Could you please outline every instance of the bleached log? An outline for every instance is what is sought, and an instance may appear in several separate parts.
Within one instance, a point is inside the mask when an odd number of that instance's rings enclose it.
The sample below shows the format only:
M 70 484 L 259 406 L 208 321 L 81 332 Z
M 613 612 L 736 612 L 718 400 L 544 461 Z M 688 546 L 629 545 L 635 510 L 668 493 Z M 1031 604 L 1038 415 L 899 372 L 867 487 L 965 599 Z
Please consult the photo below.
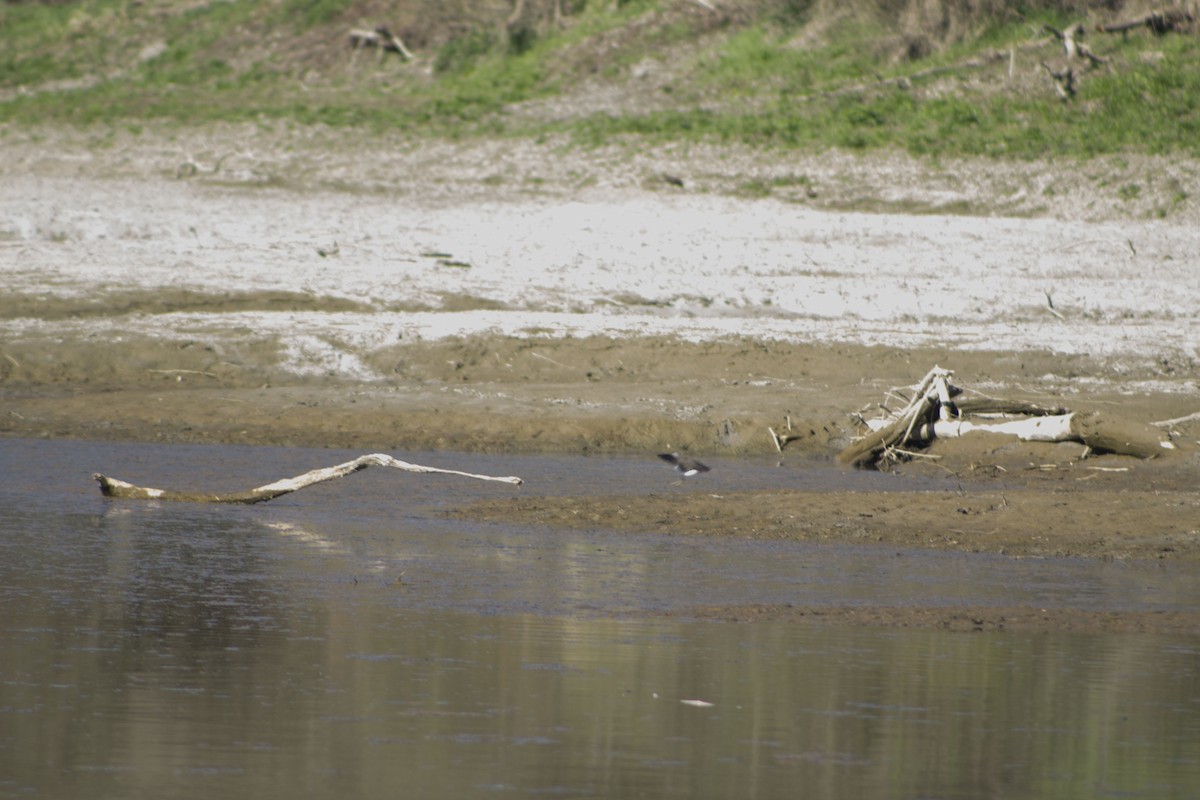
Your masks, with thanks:
M 283 479 L 248 491 L 222 494 L 188 492 L 142 487 L 97 473 L 91 477 L 99 482 L 102 494 L 109 497 L 128 499 L 153 499 L 173 501 L 248 504 L 264 502 L 318 483 L 346 476 L 371 466 L 391 467 L 411 472 L 444 474 L 518 485 L 523 483 L 521 478 L 513 476 L 497 477 L 408 463 L 384 454 L 362 455 L 354 460 L 330 467 L 316 469 L 295 477 Z
M 1063 415 L 1045 416 L 991 423 L 979 423 L 964 419 L 952 420 L 938 420 L 925 427 L 922 431 L 924 438 L 956 438 L 974 432 L 984 432 L 1016 436 L 1023 441 L 1057 442 L 1077 440 L 1071 424 L 1073 413 Z
M 1098 452 L 1113 453 L 1147 459 L 1161 455 L 1163 451 L 1176 449 L 1171 442 L 1163 438 L 1156 427 L 1099 412 L 1075 412 L 992 423 L 979 423 L 968 420 L 934 421 L 920 431 L 923 439 L 959 437 L 974 432 L 986 432 L 1016 436 L 1023 441 L 1046 442 L 1077 441 Z

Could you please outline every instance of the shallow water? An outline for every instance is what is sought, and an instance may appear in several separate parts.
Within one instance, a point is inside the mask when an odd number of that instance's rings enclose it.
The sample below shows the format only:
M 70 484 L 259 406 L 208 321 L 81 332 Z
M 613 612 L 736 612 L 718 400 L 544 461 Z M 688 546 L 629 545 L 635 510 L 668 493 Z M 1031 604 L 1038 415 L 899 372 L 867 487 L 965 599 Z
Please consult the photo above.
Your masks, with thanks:
M 826 797 L 1200 796 L 1200 641 L 1160 636 L 974 634 L 621 618 L 648 609 L 683 611 L 699 603 L 993 602 L 1110 608 L 1196 608 L 1195 580 L 1181 570 L 1064 560 L 1026 560 L 857 548 L 519 529 L 438 519 L 436 506 L 518 490 L 462 479 L 371 470 L 251 508 L 106 500 L 87 476 L 94 470 L 139 483 L 174 488 L 241 489 L 357 455 L 332 450 L 136 445 L 0 440 L 0 797 L 56 797 L 528 796 L 777 797 L 806 786 Z M 705 491 L 800 481 L 811 489 L 842 473 L 767 463 L 714 464 L 714 484 L 670 487 L 671 472 L 654 463 L 620 459 L 467 456 L 397 453 L 418 463 L 527 478 L 521 492 Z M 884 476 L 857 473 L 843 478 L 899 490 L 923 488 Z

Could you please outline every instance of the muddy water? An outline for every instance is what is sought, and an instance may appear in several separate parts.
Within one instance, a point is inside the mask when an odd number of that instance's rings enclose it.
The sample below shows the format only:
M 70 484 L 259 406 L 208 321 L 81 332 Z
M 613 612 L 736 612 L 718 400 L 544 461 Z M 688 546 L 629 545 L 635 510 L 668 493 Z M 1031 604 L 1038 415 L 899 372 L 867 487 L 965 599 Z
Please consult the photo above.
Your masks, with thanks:
M 514 492 L 510 487 L 373 470 L 248 509 L 103 500 L 87 476 L 93 471 L 169 488 L 238 489 L 342 460 L 350 454 L 326 450 L 128 445 L 0 440 L 0 797 L 66 797 L 529 796 L 777 797 L 811 784 L 824 796 L 1077 796 L 1190 797 L 1200 795 L 1200 646 L 1194 638 L 1133 635 L 961 634 L 773 624 L 733 625 L 638 617 L 651 608 L 683 612 L 696 603 L 785 602 L 1036 602 L 1118 608 L 1173 608 L 1195 603 L 1194 579 L 1172 571 L 1087 562 L 1026 561 L 850 548 L 516 529 L 441 519 L 439 505 Z M 820 469 L 767 463 L 714 464 L 713 483 L 670 486 L 672 475 L 657 464 L 627 459 L 514 458 L 425 454 L 409 458 L 433 465 L 526 477 L 524 492 L 699 491 L 826 479 Z M 887 476 L 853 475 L 852 481 L 888 481 Z

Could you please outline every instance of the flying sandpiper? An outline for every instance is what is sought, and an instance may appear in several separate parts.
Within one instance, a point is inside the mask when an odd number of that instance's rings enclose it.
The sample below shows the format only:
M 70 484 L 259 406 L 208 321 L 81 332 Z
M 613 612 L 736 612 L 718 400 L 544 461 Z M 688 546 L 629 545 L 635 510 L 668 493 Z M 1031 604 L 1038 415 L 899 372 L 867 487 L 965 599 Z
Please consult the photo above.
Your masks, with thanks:
M 705 472 L 710 471 L 710 467 L 696 460 L 683 458 L 679 453 L 662 453 L 657 456 L 663 460 L 673 465 L 676 472 L 681 476 L 679 480 L 671 485 L 678 485 L 685 479 L 699 474 Z

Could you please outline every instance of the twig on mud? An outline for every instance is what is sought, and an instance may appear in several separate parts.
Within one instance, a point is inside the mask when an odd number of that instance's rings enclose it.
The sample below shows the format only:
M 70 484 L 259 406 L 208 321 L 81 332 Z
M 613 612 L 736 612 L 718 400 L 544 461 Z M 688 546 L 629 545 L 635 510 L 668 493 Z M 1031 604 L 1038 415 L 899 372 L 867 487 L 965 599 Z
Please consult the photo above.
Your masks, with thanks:
M 181 369 L 147 369 L 147 372 L 156 373 L 181 375 L 182 374 L 187 374 L 202 375 L 208 377 L 215 378 L 219 377 L 216 374 L 204 371 Z
M 792 441 L 798 440 L 804 437 L 786 433 L 782 434 L 778 434 L 772 427 L 768 427 L 768 431 L 771 437 L 776 450 L 783 455 L 783 448 Z M 790 429 L 790 417 L 789 419 L 789 431 Z
M 1048 290 L 1042 290 L 1046 298 L 1047 306 L 1048 311 L 1060 320 L 1065 320 L 1065 316 L 1054 308 L 1052 296 L 1052 291 Z
M 1050 252 L 1061 252 L 1074 249 L 1083 245 L 1096 244 L 1113 244 L 1110 240 L 1099 238 L 1093 238 L 1091 239 L 1081 239 L 1067 242 L 1055 247 L 1050 248 Z
M 1182 417 L 1149 423 L 1157 427 L 1170 427 L 1176 424 L 1198 420 L 1200 420 L 1200 412 L 1196 412 Z
M 567 369 L 572 369 L 569 366 L 553 359 L 535 352 L 531 352 L 530 355 L 533 357 L 538 358 L 564 368 Z
M 935 461 L 941 459 L 941 455 L 921 453 L 904 449 L 897 447 L 890 447 L 886 449 L 885 453 L 889 455 L 894 454 L 916 459 L 923 459 L 931 461 Z

